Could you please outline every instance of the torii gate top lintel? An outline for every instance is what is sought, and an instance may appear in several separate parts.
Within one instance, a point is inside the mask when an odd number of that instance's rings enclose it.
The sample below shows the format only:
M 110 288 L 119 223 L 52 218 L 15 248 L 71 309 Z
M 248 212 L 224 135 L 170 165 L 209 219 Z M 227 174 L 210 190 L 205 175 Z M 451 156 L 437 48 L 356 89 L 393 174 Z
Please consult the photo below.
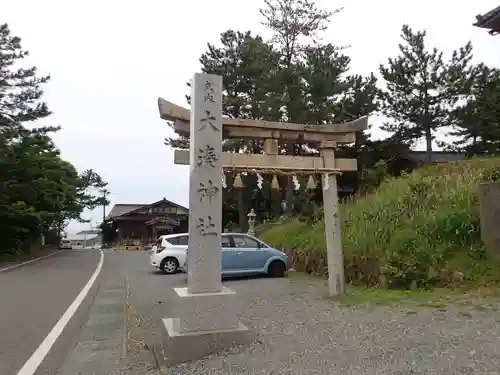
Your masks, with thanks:
M 272 166 L 283 171 L 309 172 L 332 171 L 357 171 L 357 159 L 336 159 L 334 163 L 326 166 L 323 157 L 308 157 L 285 155 L 279 155 L 277 140 L 299 140 L 320 143 L 319 149 L 333 161 L 334 157 L 333 149 L 340 143 L 350 143 L 355 142 L 357 131 L 367 129 L 369 117 L 365 116 L 351 122 L 336 124 L 310 125 L 247 119 L 240 119 L 222 118 L 224 138 L 237 138 L 264 139 L 265 154 L 238 154 L 226 152 L 222 154 L 223 168 L 227 170 L 246 170 L 251 169 L 266 170 Z M 177 134 L 189 137 L 189 124 L 191 111 L 161 98 L 158 98 L 158 108 L 162 119 L 175 122 L 175 130 Z M 175 164 L 189 165 L 189 150 L 175 150 Z M 327 149 L 332 149 L 332 153 L 328 152 Z
M 222 118 L 223 129 L 226 138 L 280 139 L 286 139 L 290 140 L 299 139 L 314 142 L 333 141 L 339 143 L 351 143 L 355 141 L 355 132 L 361 131 L 368 128 L 368 116 L 364 116 L 356 120 L 344 123 L 326 124 L 301 124 L 282 122 L 247 119 L 240 119 Z M 161 119 L 167 120 L 175 122 L 175 130 L 178 134 L 189 137 L 189 130 L 190 110 L 177 105 L 162 98 L 158 98 L 158 105 Z

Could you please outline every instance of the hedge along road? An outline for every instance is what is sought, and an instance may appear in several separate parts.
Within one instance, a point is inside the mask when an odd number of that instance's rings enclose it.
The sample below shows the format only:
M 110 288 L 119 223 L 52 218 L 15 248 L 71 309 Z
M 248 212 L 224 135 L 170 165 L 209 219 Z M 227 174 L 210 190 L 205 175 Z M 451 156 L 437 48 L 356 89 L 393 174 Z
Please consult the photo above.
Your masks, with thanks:
M 0 273 L 0 375 L 32 375 L 54 373 L 76 341 L 78 330 L 97 288 L 96 280 L 102 268 L 103 256 L 102 251 L 86 250 L 68 250 L 46 258 Z

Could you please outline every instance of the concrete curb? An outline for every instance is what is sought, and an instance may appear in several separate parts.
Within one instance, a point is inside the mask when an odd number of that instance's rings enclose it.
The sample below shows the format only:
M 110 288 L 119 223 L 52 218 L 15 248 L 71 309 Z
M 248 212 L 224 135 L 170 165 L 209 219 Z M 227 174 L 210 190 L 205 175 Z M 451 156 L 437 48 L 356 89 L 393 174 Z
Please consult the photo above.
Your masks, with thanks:
M 60 253 L 65 250 L 57 250 L 45 256 L 44 256 L 32 259 L 31 260 L 9 266 L 4 268 L 0 268 L 0 273 L 3 272 L 5 272 L 16 268 L 21 267 L 40 260 L 50 257 L 56 254 Z
M 83 326 L 77 343 L 57 374 L 62 375 L 89 374 L 103 374 L 120 375 L 126 349 L 126 330 L 124 314 L 125 298 L 125 284 L 110 280 L 101 284 L 89 312 L 88 320 Z
M 114 248 L 114 250 L 119 251 L 135 251 L 133 252 L 142 251 L 146 251 L 146 249 L 142 247 L 136 246 L 130 246 L 126 247 L 120 247 Z
M 124 315 L 123 320 L 123 328 L 122 349 L 121 356 L 123 361 L 126 358 L 128 350 L 127 348 L 128 342 L 128 308 L 127 304 L 128 294 L 128 285 L 127 280 L 125 277 L 123 281 L 124 285 L 124 291 L 123 312 Z

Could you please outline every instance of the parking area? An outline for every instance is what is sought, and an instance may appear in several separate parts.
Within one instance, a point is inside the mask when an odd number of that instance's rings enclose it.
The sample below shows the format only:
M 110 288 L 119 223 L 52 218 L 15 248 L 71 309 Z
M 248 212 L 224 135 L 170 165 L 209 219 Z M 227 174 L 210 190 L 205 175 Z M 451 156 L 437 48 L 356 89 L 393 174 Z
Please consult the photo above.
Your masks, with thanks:
M 226 285 L 236 291 L 244 306 L 241 313 L 241 322 L 259 334 L 259 338 L 251 346 L 239 348 L 194 362 L 175 366 L 162 373 L 177 374 L 366 374 L 496 374 L 500 366 L 500 316 L 496 310 L 471 310 L 465 314 L 460 306 L 450 306 L 441 309 L 422 307 L 409 311 L 393 306 L 346 306 L 327 298 L 327 287 L 324 280 L 300 277 L 291 277 L 282 279 L 258 278 L 225 281 Z M 116 252 L 109 254 L 109 262 L 115 269 L 115 275 L 126 277 L 130 293 L 128 298 L 131 308 L 127 357 L 124 374 L 159 374 L 150 348 L 158 348 L 161 340 L 160 319 L 169 316 L 175 298 L 172 288 L 186 285 L 187 274 L 167 275 L 152 270 L 148 263 L 148 253 Z

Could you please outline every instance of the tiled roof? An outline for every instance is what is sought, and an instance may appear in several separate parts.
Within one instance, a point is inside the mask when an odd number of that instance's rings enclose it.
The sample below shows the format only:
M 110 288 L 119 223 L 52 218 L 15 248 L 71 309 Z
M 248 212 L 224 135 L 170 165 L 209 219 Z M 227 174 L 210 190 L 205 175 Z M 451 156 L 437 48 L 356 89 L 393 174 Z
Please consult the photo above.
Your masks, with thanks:
M 462 153 L 442 151 L 432 151 L 432 162 L 453 162 L 461 160 L 467 159 L 467 155 Z M 427 151 L 411 151 L 408 153 L 408 157 L 416 161 L 427 163 Z
M 477 15 L 476 18 L 477 22 L 473 25 L 481 28 L 490 29 L 490 34 L 495 34 L 500 32 L 500 5 L 494 9 L 488 12 L 483 15 Z
M 88 235 L 70 235 L 65 239 L 72 241 L 78 241 L 91 240 L 96 238 L 99 236 L 96 234 L 90 234 Z
M 84 230 L 77 233 L 75 234 L 79 235 L 83 235 L 96 234 L 100 234 L 101 231 L 98 229 L 94 229 L 90 230 Z
M 139 209 L 145 207 L 151 207 L 157 205 L 161 203 L 166 203 L 172 206 L 177 207 L 183 208 L 187 210 L 187 208 L 164 198 L 156 202 L 149 204 L 115 204 L 111 210 L 107 217 L 110 218 L 114 218 Z
M 108 218 L 113 218 L 119 216 L 120 216 L 126 213 L 140 208 L 146 206 L 148 206 L 148 204 L 115 204 L 112 209 L 108 214 Z

